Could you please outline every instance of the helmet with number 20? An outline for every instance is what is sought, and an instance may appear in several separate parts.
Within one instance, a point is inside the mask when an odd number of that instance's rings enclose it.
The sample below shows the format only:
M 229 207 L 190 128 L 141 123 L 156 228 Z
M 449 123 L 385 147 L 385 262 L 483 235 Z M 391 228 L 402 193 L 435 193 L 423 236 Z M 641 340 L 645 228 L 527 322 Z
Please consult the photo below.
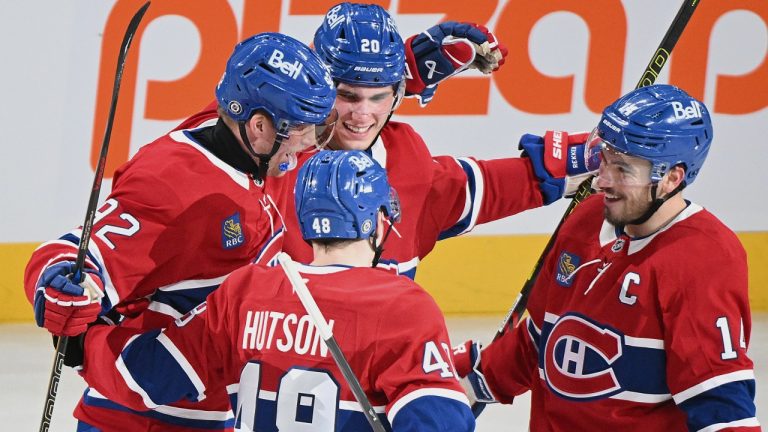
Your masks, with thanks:
M 347 84 L 378 87 L 403 83 L 405 73 L 405 50 L 404 43 L 390 15 L 381 6 L 369 4 L 340 3 L 329 10 L 321 26 L 316 32 L 314 38 L 314 48 L 320 57 L 330 66 L 333 79 Z
M 387 180 L 386 171 L 363 151 L 321 151 L 310 158 L 300 169 L 295 189 L 295 206 L 303 237 L 307 241 L 315 239 L 361 239 L 370 237 L 376 231 L 378 211 L 383 209 L 392 224 L 400 220 L 400 204 L 396 193 Z

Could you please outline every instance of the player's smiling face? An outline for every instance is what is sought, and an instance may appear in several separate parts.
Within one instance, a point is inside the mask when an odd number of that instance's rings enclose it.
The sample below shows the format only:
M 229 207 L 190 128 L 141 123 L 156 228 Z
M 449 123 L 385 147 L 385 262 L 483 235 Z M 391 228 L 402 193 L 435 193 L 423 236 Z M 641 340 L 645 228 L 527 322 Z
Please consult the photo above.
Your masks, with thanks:
M 604 192 L 604 215 L 607 221 L 615 225 L 625 225 L 643 215 L 648 209 L 651 204 L 651 184 L 650 179 L 651 163 L 646 160 L 619 153 L 605 148 L 602 152 L 597 184 L 597 188 Z
M 329 146 L 337 150 L 366 150 L 372 143 L 379 132 L 384 126 L 395 101 L 395 94 L 393 86 L 376 87 L 355 86 L 340 82 L 337 88 L 336 109 L 340 115 L 337 123 L 334 136 Z

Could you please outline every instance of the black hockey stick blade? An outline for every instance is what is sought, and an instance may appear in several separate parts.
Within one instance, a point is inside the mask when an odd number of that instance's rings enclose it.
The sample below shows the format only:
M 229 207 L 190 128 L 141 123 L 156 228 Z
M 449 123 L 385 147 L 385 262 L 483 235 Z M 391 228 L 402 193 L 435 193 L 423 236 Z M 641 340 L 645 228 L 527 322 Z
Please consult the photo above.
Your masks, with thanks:
M 528 299 L 546 258 L 553 247 L 558 234 L 563 224 L 573 211 L 577 205 L 591 195 L 594 176 L 590 176 L 580 184 L 578 190 L 567 208 L 537 261 L 532 272 L 525 282 L 512 307 L 504 318 L 493 339 L 497 339 L 509 329 L 516 327 L 525 311 Z M 668 60 L 671 52 L 688 23 L 700 0 L 685 0 L 681 6 L 656 51 L 652 57 L 636 87 L 639 88 L 653 84 L 658 77 L 661 70 Z
M 136 12 L 130 21 L 121 44 L 117 61 L 117 65 L 110 109 L 97 167 L 94 178 L 82 231 L 73 279 L 74 281 L 81 282 L 83 270 L 92 228 L 94 222 L 96 206 L 99 198 L 108 148 L 118 97 L 120 85 L 128 51 L 131 42 L 144 15 L 150 4 L 149 0 Z M 66 350 L 68 343 L 68 337 L 60 337 L 57 345 L 47 391 L 46 398 L 39 431 L 44 432 L 49 430 Z

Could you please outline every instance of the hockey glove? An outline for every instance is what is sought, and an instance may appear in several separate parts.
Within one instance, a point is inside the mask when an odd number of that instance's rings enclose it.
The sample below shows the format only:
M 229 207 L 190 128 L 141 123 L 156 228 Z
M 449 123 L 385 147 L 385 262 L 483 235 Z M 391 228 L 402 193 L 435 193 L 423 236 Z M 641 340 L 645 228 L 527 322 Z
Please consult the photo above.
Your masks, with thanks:
M 419 34 L 412 36 L 405 42 L 407 74 L 406 87 L 406 97 L 411 96 L 418 98 L 421 106 L 425 106 L 433 97 L 438 83 L 451 76 L 470 68 L 475 68 L 486 74 L 496 70 L 503 64 L 508 51 L 486 27 L 474 24 L 449 21 L 438 24 Z
M 64 355 L 64 365 L 71 367 L 78 371 L 81 370 L 84 361 L 85 341 L 87 330 L 76 336 L 69 337 Z M 123 317 L 113 309 L 101 316 L 95 321 L 88 325 L 87 329 L 97 325 L 115 325 L 119 324 Z M 53 347 L 57 348 L 59 336 L 53 335 Z
M 38 283 L 34 299 L 34 312 L 37 325 L 46 328 L 53 334 L 59 336 L 75 336 L 86 331 L 88 324 L 94 322 L 102 311 L 101 300 L 104 296 L 104 284 L 100 273 L 94 267 L 87 266 L 83 274 L 83 280 L 78 285 L 72 279 L 75 268 L 75 262 L 69 261 L 62 261 L 51 265 L 44 269 Z
M 540 182 L 540 188 L 545 206 L 564 196 L 568 197 L 573 195 L 583 180 L 594 173 L 594 171 L 588 171 L 585 158 L 585 143 L 590 133 L 582 133 L 570 134 L 560 131 L 547 131 L 543 137 L 526 133 L 520 140 L 519 148 L 524 151 L 522 155 L 530 159 L 535 173 Z
M 482 372 L 480 364 L 481 358 L 481 346 L 479 342 L 474 342 L 470 340 L 453 348 L 454 361 L 457 373 L 468 397 L 473 414 L 477 417 L 483 410 L 486 404 L 497 402 L 493 396 Z

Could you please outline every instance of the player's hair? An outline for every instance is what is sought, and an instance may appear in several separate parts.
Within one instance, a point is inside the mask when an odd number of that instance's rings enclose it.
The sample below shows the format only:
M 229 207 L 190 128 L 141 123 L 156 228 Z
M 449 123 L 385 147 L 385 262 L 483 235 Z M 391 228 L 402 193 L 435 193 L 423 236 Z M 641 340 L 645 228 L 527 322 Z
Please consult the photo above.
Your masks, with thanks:
M 314 37 L 314 48 L 329 67 L 334 80 L 354 85 L 374 86 L 376 87 L 403 83 L 405 74 L 405 47 L 402 39 L 391 16 L 381 6 L 369 4 L 341 3 L 331 8 L 327 13 L 322 25 L 317 30 Z
M 399 202 L 388 181 L 385 170 L 363 151 L 322 151 L 310 158 L 301 168 L 298 175 L 295 192 L 295 205 L 303 238 L 308 241 L 324 239 L 366 239 L 376 233 L 378 214 L 381 209 L 395 222 L 399 217 Z
M 682 165 L 686 171 L 685 185 L 690 185 L 696 178 L 707 156 L 713 136 L 711 117 L 705 105 L 679 88 L 669 85 L 658 84 L 635 89 L 619 99 L 605 109 L 596 132 L 616 151 L 647 160 L 652 164 L 651 179 L 655 184 L 674 166 Z
M 293 38 L 279 33 L 262 33 L 245 40 L 237 45 L 227 63 L 226 69 L 216 89 L 216 96 L 219 104 L 231 118 L 239 122 L 247 121 L 258 109 L 264 110 L 276 126 L 284 122 L 316 124 L 322 123 L 331 111 L 335 102 L 336 93 L 329 71 L 318 55 L 304 44 Z
M 231 117 L 226 109 L 220 106 L 217 106 L 217 113 L 224 121 L 228 125 L 232 127 L 237 127 L 237 121 Z M 251 117 L 256 116 L 254 115 L 260 114 L 270 119 L 271 121 L 271 117 L 268 112 L 262 109 L 256 109 L 251 115 Z
M 309 240 L 309 244 L 316 244 L 322 246 L 326 251 L 337 249 L 341 249 L 347 246 L 351 243 L 357 241 L 357 239 L 349 240 L 351 239 L 325 238 L 317 238 L 315 239 Z

